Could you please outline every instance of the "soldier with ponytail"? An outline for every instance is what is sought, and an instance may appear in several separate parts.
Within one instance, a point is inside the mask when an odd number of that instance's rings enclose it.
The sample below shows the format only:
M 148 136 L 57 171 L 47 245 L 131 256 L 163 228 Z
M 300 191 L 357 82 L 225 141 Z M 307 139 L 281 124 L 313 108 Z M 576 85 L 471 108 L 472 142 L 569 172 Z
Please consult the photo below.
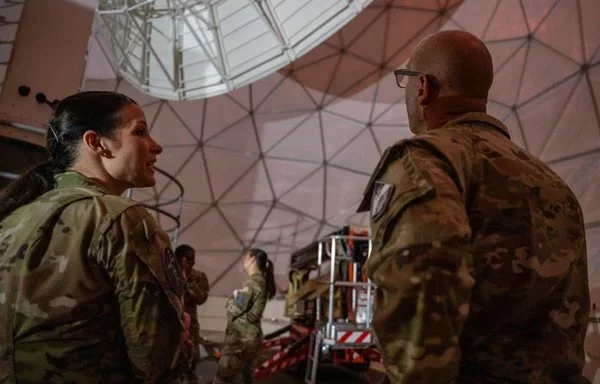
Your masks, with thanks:
M 213 384 L 240 383 L 248 384 L 253 383 L 254 371 L 263 337 L 261 322 L 266 303 L 276 295 L 276 288 L 272 263 L 265 251 L 255 248 L 247 252 L 243 258 L 244 270 L 249 276 L 240 290 L 236 289 L 226 303 L 228 322 L 226 330 L 225 343 Z
M 154 186 L 154 166 L 162 147 L 151 138 L 143 111 L 131 98 L 112 92 L 83 92 L 65 98 L 57 106 L 49 122 L 46 143 L 49 160 L 34 167 L 0 194 L 0 382 L 36 383 L 49 382 L 81 383 L 90 381 L 115 383 L 154 382 L 177 382 L 189 355 L 189 317 L 183 313 L 183 279 L 166 235 L 143 207 L 121 195 L 128 188 Z

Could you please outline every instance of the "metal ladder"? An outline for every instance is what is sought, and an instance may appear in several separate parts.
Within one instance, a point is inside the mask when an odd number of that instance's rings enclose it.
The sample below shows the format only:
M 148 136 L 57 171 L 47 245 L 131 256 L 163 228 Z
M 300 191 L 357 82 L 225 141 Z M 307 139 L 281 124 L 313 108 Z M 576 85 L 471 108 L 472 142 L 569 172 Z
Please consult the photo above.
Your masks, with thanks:
M 305 375 L 304 384 L 315 384 L 317 375 L 318 368 L 320 357 L 321 348 L 323 336 L 321 330 L 316 330 L 312 332 L 310 341 L 307 359 L 306 367 L 306 371 Z

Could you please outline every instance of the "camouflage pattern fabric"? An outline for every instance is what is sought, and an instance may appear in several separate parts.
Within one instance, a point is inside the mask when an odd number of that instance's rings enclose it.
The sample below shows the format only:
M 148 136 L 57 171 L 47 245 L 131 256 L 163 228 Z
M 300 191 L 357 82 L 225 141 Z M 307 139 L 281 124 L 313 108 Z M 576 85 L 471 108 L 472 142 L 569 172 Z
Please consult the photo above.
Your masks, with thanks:
M 210 289 L 208 280 L 206 274 L 200 271 L 191 268 L 189 275 L 186 278 L 184 300 L 184 310 L 190 314 L 191 318 L 190 334 L 191 334 L 193 343 L 199 343 L 200 340 L 199 329 L 200 331 L 197 313 L 197 306 L 201 305 L 207 300 Z
M 582 213 L 574 194 L 558 176 L 539 160 L 511 142 L 506 127 L 499 121 L 484 113 L 468 113 L 444 126 L 402 141 L 387 149 L 371 178 L 358 211 L 370 210 L 374 246 L 366 265 L 367 276 L 378 286 L 373 322 L 390 383 L 586 383 L 581 375 L 584 359 L 583 343 L 589 316 L 586 246 Z
M 243 287 L 227 300 L 226 305 L 228 321 L 225 338 L 225 343 L 214 382 L 215 384 L 236 383 L 253 384 L 254 368 L 263 336 L 261 325 L 261 320 L 268 297 L 266 282 L 263 276 L 258 273 L 247 279 Z
M 103 383 L 176 382 L 188 354 L 180 339 L 183 326 L 181 319 L 183 311 L 183 284 L 181 271 L 173 266 L 174 258 L 169 246 L 169 239 L 146 210 L 127 199 L 106 194 L 89 180 L 74 171 L 55 176 L 58 186 L 33 202 L 16 210 L 0 223 L 0 383 Z
M 184 311 L 190 314 L 191 318 L 190 330 L 190 334 L 193 345 L 193 354 L 192 363 L 185 373 L 185 377 L 189 383 L 197 383 L 196 366 L 199 361 L 199 346 L 201 342 L 199 325 L 197 311 L 197 306 L 201 305 L 207 300 L 210 288 L 206 274 L 200 271 L 191 268 L 188 275 L 186 272 L 185 292 L 184 297 Z
M 224 353 L 220 358 L 214 382 L 216 384 L 250 384 L 254 383 L 254 368 L 257 362 L 257 358 L 261 348 L 246 348 L 239 352 L 232 352 Z

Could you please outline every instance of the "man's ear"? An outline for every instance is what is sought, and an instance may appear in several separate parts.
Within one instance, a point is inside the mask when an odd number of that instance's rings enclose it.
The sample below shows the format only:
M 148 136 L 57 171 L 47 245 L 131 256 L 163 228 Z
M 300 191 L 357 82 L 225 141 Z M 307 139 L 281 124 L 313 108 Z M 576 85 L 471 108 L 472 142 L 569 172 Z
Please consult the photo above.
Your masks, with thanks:
M 106 156 L 110 155 L 110 151 L 106 148 L 102 142 L 101 138 L 95 131 L 89 130 L 84 133 L 82 138 L 83 140 L 83 146 L 89 151 L 101 156 Z
M 435 85 L 429 80 L 427 76 L 421 75 L 419 77 L 419 87 L 417 95 L 417 99 L 419 103 L 419 105 L 424 106 L 431 104 L 437 96 L 439 91 Z

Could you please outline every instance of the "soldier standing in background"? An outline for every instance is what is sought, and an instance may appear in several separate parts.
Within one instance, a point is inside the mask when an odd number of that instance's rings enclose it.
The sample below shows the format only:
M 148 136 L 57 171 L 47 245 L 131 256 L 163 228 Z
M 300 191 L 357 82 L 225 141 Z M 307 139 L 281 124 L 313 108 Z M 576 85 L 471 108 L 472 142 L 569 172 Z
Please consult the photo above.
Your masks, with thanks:
M 153 166 L 162 149 L 150 136 L 143 111 L 133 100 L 121 94 L 110 92 L 84 92 L 67 97 L 58 104 L 50 121 L 46 142 L 51 159 L 31 169 L 0 194 L 0 383 L 124 383 L 177 383 L 188 356 L 189 318 L 183 311 L 183 277 L 170 246 L 169 238 L 147 211 L 135 202 L 120 196 L 129 187 L 152 187 L 155 183 Z
M 176 248 L 175 254 L 178 261 L 182 267 L 185 278 L 184 311 L 191 315 L 190 332 L 191 340 L 194 347 L 194 352 L 191 366 L 186 371 L 184 376 L 190 384 L 197 384 L 196 366 L 199 361 L 199 347 L 201 343 L 200 330 L 197 313 L 197 306 L 201 305 L 207 300 L 210 288 L 206 274 L 193 268 L 195 264 L 195 251 L 190 245 L 182 244 Z
M 240 290 L 236 289 L 231 297 L 226 301 L 226 308 L 228 321 L 226 331 L 225 342 L 219 362 L 213 384 L 252 384 L 254 380 L 254 368 L 257 362 L 263 337 L 261 321 L 267 301 L 274 297 L 276 289 L 272 263 L 265 252 L 260 249 L 256 248 L 250 250 L 243 258 L 243 266 L 245 271 L 249 276 Z
M 512 142 L 507 128 L 503 123 L 486 113 L 487 96 L 493 80 L 492 58 L 485 45 L 473 35 L 460 31 L 443 31 L 427 37 L 414 50 L 405 68 L 395 70 L 397 85 L 406 89 L 405 101 L 413 138 L 401 141 L 386 150 L 369 182 L 359 211 L 370 210 L 373 250 L 366 264 L 367 276 L 378 286 L 373 322 L 389 381 L 394 384 L 445 383 L 587 383 L 581 374 L 584 363 L 583 347 L 590 310 L 584 223 L 580 205 L 570 188 L 544 163 Z

